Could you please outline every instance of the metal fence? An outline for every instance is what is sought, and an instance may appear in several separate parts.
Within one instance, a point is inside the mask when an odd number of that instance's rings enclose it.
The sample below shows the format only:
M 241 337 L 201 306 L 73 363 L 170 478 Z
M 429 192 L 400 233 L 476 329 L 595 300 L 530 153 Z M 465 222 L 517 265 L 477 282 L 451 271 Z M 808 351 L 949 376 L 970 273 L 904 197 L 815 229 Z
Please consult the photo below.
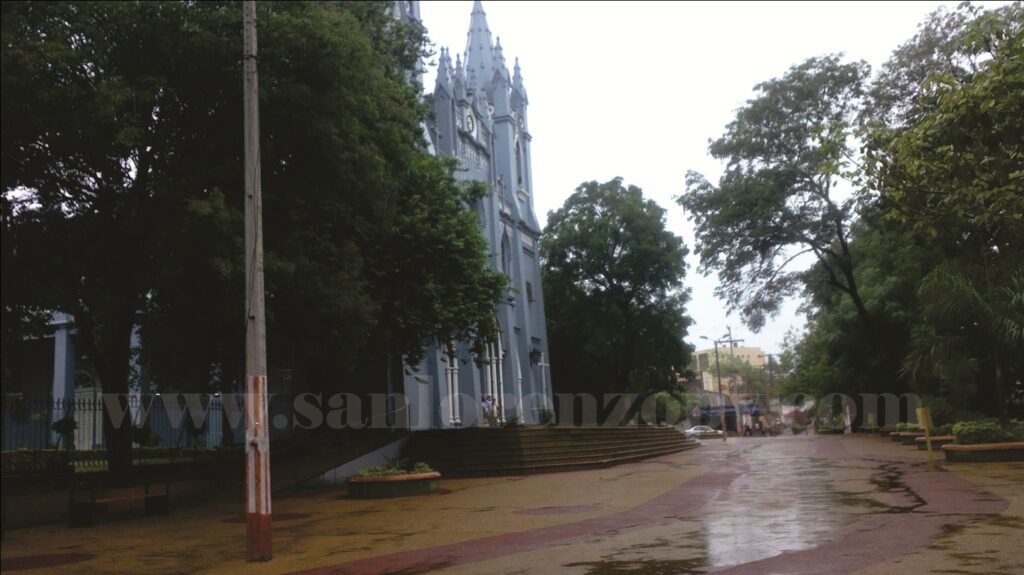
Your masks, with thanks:
M 3 451 L 60 449 L 80 452 L 103 451 L 106 443 L 103 420 L 105 412 L 111 413 L 113 422 L 131 426 L 133 447 L 156 449 L 207 448 L 243 444 L 245 437 L 244 405 L 238 395 L 227 398 L 234 405 L 225 405 L 225 400 L 219 395 L 196 394 L 136 395 L 106 397 L 98 394 L 80 395 L 73 399 L 46 399 L 5 396 L 2 403 L 2 447 Z M 291 400 L 274 397 L 268 406 L 271 421 L 277 414 L 291 418 Z M 290 435 L 290 426 L 272 427 L 272 439 Z

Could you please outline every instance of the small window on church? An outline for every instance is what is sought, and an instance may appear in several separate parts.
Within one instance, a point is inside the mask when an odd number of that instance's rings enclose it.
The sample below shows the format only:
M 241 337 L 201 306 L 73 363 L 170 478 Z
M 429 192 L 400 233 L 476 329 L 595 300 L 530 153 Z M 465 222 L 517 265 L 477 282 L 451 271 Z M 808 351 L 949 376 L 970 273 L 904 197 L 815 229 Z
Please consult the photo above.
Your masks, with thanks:
M 517 139 L 515 146 L 516 157 L 517 171 L 517 182 L 519 187 L 521 188 L 523 184 L 523 176 L 522 147 L 520 141 Z
M 530 304 L 535 301 L 533 290 L 532 283 L 526 281 L 526 289 L 527 300 Z

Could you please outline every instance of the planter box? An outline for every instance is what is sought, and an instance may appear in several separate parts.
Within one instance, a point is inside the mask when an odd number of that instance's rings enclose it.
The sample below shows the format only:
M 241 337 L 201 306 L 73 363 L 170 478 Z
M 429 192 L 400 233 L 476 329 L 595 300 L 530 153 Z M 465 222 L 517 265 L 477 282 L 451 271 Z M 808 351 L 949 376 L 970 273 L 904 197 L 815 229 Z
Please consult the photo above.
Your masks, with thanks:
M 926 435 L 922 432 L 903 432 L 900 436 L 900 440 L 903 445 L 915 445 L 916 439 L 924 437 Z
M 827 428 L 821 427 L 816 433 L 819 435 L 843 435 L 846 429 L 842 428 Z
M 436 472 L 429 473 L 368 477 L 353 477 L 348 480 L 348 497 L 361 499 L 374 498 L 384 498 L 412 496 L 429 494 L 437 490 L 440 473 Z
M 947 462 L 971 463 L 988 462 L 1001 462 L 1024 461 L 1024 442 L 1006 442 L 1004 443 L 978 444 L 974 445 L 947 444 L 942 447 Z
M 947 444 L 952 444 L 955 438 L 951 435 L 943 435 L 941 436 L 931 436 L 931 442 L 933 449 L 941 448 Z M 926 438 L 923 436 L 915 439 L 915 444 L 919 450 L 926 450 L 927 448 Z
M 890 439 L 894 442 L 902 442 L 904 437 L 909 434 L 912 437 L 922 436 L 925 434 L 920 431 L 896 431 L 889 434 Z

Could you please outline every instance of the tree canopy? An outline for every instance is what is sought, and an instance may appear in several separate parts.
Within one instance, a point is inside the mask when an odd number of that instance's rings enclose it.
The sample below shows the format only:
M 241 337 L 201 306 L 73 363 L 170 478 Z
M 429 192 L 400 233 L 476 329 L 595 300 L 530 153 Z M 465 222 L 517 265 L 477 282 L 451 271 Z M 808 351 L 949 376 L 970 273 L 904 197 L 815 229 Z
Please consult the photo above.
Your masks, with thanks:
M 849 175 L 857 186 L 849 245 L 854 278 L 871 322 L 867 330 L 856 320 L 859 310 L 820 262 L 803 276 L 811 321 L 804 337 L 787 345 L 792 384 L 814 392 L 887 392 L 917 391 L 949 413 L 1007 415 L 1015 408 L 1019 415 L 1024 388 L 1024 230 L 1024 175 L 1022 171 L 1024 116 L 1022 5 L 1017 3 L 987 11 L 965 4 L 953 12 L 940 9 L 924 22 L 916 36 L 898 48 L 876 77 L 865 83 L 857 133 L 861 148 Z
M 740 109 L 722 137 L 710 144 L 709 153 L 727 164 L 717 186 L 693 170 L 687 174 L 687 191 L 677 200 L 695 221 L 700 268 L 704 273 L 716 272 L 720 282 L 715 292 L 726 301 L 730 310 L 738 310 L 746 324 L 756 331 L 764 325 L 765 317 L 776 313 L 781 302 L 801 290 L 806 274 L 792 263 L 802 254 L 812 254 L 828 274 L 830 283 L 850 296 L 865 320 L 867 316 L 856 282 L 849 250 L 850 228 L 854 207 L 853 201 L 837 195 L 836 188 L 850 169 L 851 138 L 869 69 L 864 62 L 843 63 L 838 54 L 810 59 L 791 68 L 784 76 L 755 86 L 756 95 Z
M 682 239 L 665 229 L 664 209 L 644 197 L 641 188 L 623 185 L 621 177 L 605 183 L 587 182 L 578 187 L 561 208 L 550 213 L 542 241 L 542 269 L 549 326 L 553 380 L 560 391 L 600 393 L 627 391 L 641 393 L 672 388 L 677 374 L 688 364 L 690 349 L 682 342 L 690 321 L 684 312 L 689 293 L 683 286 L 687 250 Z
M 128 391 L 132 332 L 139 328 L 154 384 L 166 389 L 231 389 L 238 382 L 243 326 L 241 8 L 231 2 L 53 3 L 10 2 L 2 5 L 3 80 L 2 126 L 4 317 L 34 310 L 62 310 L 74 315 L 80 344 L 97 367 L 105 392 Z M 289 369 L 298 388 L 358 390 L 383 386 L 386 356 L 418 357 L 432 338 L 486 337 L 505 279 L 488 267 L 489 255 L 469 204 L 486 190 L 456 183 L 452 164 L 425 154 L 422 128 L 427 112 L 410 77 L 427 44 L 422 26 L 394 19 L 388 3 L 263 2 L 259 4 L 260 111 L 270 368 Z M 123 466 L 128 438 L 108 428 L 108 447 Z M 25 288 L 7 292 L 9 277 Z

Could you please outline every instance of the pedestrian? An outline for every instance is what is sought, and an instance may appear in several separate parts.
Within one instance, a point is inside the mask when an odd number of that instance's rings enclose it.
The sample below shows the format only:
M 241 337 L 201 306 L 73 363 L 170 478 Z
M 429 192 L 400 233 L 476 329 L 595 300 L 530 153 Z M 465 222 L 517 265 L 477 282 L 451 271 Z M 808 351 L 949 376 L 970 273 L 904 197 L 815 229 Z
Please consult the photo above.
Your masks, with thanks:
M 493 426 L 497 424 L 494 415 L 494 399 L 490 394 L 483 397 L 483 411 L 485 420 L 489 426 Z

